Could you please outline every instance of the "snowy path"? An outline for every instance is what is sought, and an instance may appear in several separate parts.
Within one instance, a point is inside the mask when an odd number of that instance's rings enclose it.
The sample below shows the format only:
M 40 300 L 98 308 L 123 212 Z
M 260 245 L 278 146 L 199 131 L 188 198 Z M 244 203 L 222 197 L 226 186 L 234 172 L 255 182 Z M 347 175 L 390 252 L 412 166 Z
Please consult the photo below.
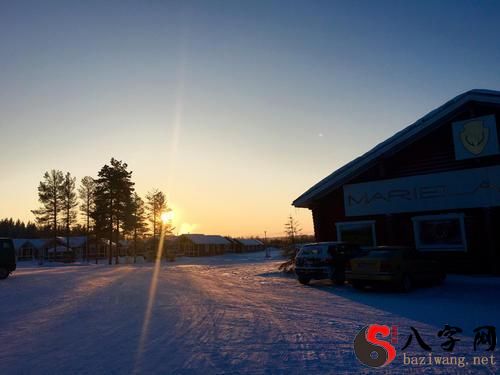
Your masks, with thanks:
M 407 295 L 383 292 L 359 292 L 348 286 L 340 288 L 323 281 L 306 287 L 276 272 L 278 261 L 264 261 L 261 254 L 242 254 L 200 259 L 188 259 L 162 266 L 148 329 L 140 346 L 153 268 L 148 265 L 39 268 L 20 268 L 13 277 L 0 284 L 0 373 L 5 374 L 38 374 L 83 373 L 87 374 L 156 373 L 204 374 L 227 373 L 278 374 L 301 373 L 373 373 L 359 363 L 353 353 L 352 342 L 357 332 L 365 325 L 375 323 L 400 326 L 398 349 L 406 339 L 410 326 L 416 327 L 428 343 L 435 346 L 435 353 L 444 355 L 435 334 L 447 323 L 463 328 L 462 349 L 452 354 L 472 356 L 472 329 L 482 324 L 492 324 L 500 328 L 500 279 L 451 276 L 444 286 L 417 290 Z M 385 368 L 386 372 L 401 373 L 495 373 L 499 366 L 467 367 L 414 367 L 404 366 L 399 352 L 395 361 Z M 413 352 L 424 354 L 417 346 Z

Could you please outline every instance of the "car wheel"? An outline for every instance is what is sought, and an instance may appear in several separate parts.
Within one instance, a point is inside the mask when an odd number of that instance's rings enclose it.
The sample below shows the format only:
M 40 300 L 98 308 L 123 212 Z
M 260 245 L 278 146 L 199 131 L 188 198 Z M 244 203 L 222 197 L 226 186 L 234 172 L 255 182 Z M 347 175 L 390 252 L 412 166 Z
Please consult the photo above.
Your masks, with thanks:
M 345 275 L 339 274 L 335 274 L 333 280 L 336 285 L 344 285 L 345 281 Z
M 310 280 L 310 278 L 306 277 L 298 277 L 298 281 L 302 284 L 305 285 L 309 284 Z
M 404 274 L 401 281 L 400 290 L 403 292 L 408 292 L 412 289 L 413 285 L 413 283 L 410 276 L 408 274 Z
M 0 279 L 5 279 L 9 276 L 9 272 L 6 268 L 2 267 L 0 267 Z

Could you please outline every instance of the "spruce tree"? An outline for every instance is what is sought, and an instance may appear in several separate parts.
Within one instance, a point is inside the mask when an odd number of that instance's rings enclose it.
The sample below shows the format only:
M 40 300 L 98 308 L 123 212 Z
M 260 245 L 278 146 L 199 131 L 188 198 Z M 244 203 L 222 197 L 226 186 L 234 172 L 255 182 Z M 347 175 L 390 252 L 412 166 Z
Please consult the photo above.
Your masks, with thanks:
M 95 222 L 96 228 L 99 233 L 108 233 L 109 248 L 108 259 L 108 263 L 112 265 L 114 231 L 117 235 L 116 242 L 120 239 L 120 229 L 124 229 L 132 212 L 132 194 L 134 190 L 134 184 L 131 180 L 132 172 L 127 170 L 128 165 L 125 163 L 112 158 L 109 165 L 104 165 L 98 173 L 98 177 L 96 181 L 95 200 L 95 210 L 93 215 Z M 116 263 L 118 263 L 118 255 L 116 252 Z

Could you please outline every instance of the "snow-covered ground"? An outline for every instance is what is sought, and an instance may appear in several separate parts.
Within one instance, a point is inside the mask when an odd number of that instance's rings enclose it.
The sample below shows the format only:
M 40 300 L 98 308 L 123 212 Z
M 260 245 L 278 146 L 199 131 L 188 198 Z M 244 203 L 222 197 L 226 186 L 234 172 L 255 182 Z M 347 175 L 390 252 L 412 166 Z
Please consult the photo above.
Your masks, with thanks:
M 408 294 L 374 291 L 360 292 L 349 286 L 336 287 L 327 282 L 314 282 L 309 286 L 302 286 L 292 277 L 285 276 L 277 272 L 278 259 L 265 260 L 263 253 L 235 254 L 206 258 L 185 258 L 161 266 L 155 287 L 150 287 L 155 268 L 150 264 L 109 266 L 104 265 L 41 267 L 29 264 L 22 265 L 10 278 L 0 283 L 0 374 L 75 374 L 170 373 L 191 374 L 249 373 L 254 374 L 374 373 L 371 369 L 360 364 L 353 353 L 353 338 L 363 326 L 374 323 L 399 326 L 397 359 L 378 373 L 499 373 L 499 365 L 469 366 L 462 368 L 454 366 L 404 366 L 401 349 L 413 325 L 432 348 L 432 355 L 462 355 L 472 362 L 472 355 L 491 355 L 491 352 L 472 352 L 473 328 L 483 325 L 495 325 L 500 331 L 500 278 L 450 275 L 443 286 L 415 290 Z M 447 323 L 464 329 L 453 353 L 444 352 L 439 345 L 444 341 L 436 335 Z M 407 353 L 426 355 L 414 339 Z M 499 361 L 498 346 L 494 353 Z

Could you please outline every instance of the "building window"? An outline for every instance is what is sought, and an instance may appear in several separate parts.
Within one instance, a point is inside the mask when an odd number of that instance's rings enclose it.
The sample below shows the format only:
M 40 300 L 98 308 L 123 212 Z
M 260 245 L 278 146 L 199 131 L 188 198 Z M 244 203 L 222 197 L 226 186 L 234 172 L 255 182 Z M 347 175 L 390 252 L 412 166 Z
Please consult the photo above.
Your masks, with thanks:
M 20 252 L 18 258 L 20 260 L 27 259 L 31 259 L 33 256 L 33 248 L 31 247 L 22 247 L 24 248 L 20 248 Z
M 337 240 L 358 244 L 362 246 L 376 246 L 375 221 L 371 220 L 369 221 L 363 221 L 341 222 L 336 223 L 337 236 Z
M 441 215 L 419 216 L 412 218 L 415 237 L 416 248 L 423 251 L 467 251 L 467 247 L 464 222 L 464 214 L 445 214 Z

